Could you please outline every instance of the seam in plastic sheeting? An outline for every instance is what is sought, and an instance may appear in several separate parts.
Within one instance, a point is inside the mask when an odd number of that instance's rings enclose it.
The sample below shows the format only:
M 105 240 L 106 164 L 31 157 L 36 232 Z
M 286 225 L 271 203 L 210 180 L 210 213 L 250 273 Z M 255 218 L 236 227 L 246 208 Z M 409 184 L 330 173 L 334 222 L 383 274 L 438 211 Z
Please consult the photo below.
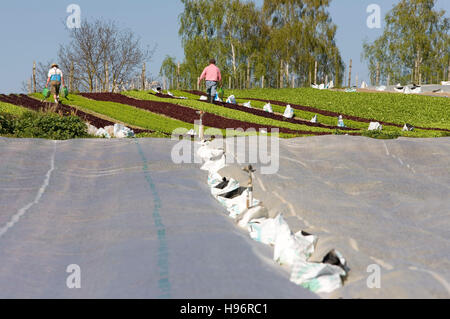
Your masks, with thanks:
M 153 197 L 154 203 L 154 207 L 152 216 L 155 224 L 159 243 L 158 250 L 158 258 L 157 267 L 159 271 L 159 275 L 158 286 L 161 293 L 159 298 L 164 299 L 170 298 L 171 294 L 171 286 L 169 272 L 169 252 L 166 235 L 166 228 L 162 220 L 162 216 L 160 215 L 160 211 L 162 204 L 154 183 L 149 173 L 147 160 L 140 144 L 136 138 L 135 140 L 136 144 L 142 161 L 143 161 L 143 169 L 144 175 Z
M 264 212 L 264 208 L 259 200 L 253 198 L 253 202 L 248 209 L 246 203 L 248 190 L 243 191 L 238 182 L 232 178 L 226 179 L 217 172 L 226 166 L 226 152 L 222 150 L 209 148 L 209 142 L 200 142 L 201 146 L 196 154 L 206 163 L 200 168 L 208 172 L 208 183 L 213 197 L 226 208 L 231 218 L 242 228 L 247 228 L 251 238 L 257 241 L 274 247 L 274 261 L 280 264 L 285 264 L 291 267 L 291 274 L 290 281 L 316 293 L 329 293 L 343 286 L 343 279 L 347 276 L 349 269 L 343 256 L 337 250 L 332 250 L 326 255 L 321 263 L 308 261 L 314 251 L 318 238 L 313 235 L 305 233 L 303 231 L 293 234 L 281 213 L 273 219 L 268 217 Z M 216 158 L 219 153 L 223 156 Z M 223 187 L 223 193 L 219 187 Z
M 0 230 L 0 238 L 11 228 L 17 223 L 19 222 L 20 218 L 24 216 L 29 209 L 40 201 L 48 186 L 50 181 L 51 175 L 55 168 L 56 143 L 56 141 L 53 141 L 53 152 L 50 161 L 50 168 L 47 172 L 43 183 L 39 189 L 37 194 L 34 200 L 18 210 L 17 213 L 12 216 L 10 221 L 3 226 Z

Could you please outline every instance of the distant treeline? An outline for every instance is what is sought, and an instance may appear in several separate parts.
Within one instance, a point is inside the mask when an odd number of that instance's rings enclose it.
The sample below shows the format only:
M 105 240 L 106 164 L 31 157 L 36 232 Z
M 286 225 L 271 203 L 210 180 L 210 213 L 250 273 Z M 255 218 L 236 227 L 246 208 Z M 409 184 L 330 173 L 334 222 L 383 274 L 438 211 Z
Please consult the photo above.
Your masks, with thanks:
M 161 75 L 172 85 L 195 88 L 198 77 L 210 58 L 215 58 L 222 71 L 225 86 L 240 87 L 258 86 L 283 87 L 297 86 L 317 81 L 332 80 L 339 85 L 343 80 L 344 64 L 335 41 L 337 27 L 332 22 L 327 10 L 331 1 L 327 0 L 318 1 L 314 0 L 290 1 L 266 0 L 260 9 L 252 1 L 234 0 L 182 0 L 184 11 L 179 17 L 180 25 L 179 31 L 184 49 L 185 59 L 181 64 L 168 55 L 161 68 Z

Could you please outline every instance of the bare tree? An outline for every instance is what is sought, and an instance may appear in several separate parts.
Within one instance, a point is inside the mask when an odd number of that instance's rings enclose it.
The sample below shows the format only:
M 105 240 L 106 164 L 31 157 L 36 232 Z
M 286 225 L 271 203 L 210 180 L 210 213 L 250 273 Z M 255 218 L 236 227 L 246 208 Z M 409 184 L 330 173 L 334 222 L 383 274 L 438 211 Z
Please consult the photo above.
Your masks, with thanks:
M 69 71 L 72 63 L 74 70 L 72 87 L 77 90 L 82 91 L 88 90 L 89 92 L 93 92 L 96 81 L 99 81 L 102 91 L 112 91 L 130 81 L 133 76 L 139 71 L 143 63 L 150 60 L 154 52 L 155 48 L 151 49 L 142 49 L 140 40 L 130 29 L 120 30 L 115 22 L 106 22 L 102 20 L 97 20 L 93 22 L 84 20 L 80 28 L 70 30 L 70 37 L 72 41 L 67 45 L 61 45 L 58 54 L 60 64 L 62 68 Z
M 51 65 L 55 60 L 51 59 L 53 60 L 47 61 L 46 63 L 38 62 L 36 66 L 36 88 L 37 92 L 38 92 L 42 91 L 45 86 L 48 76 L 48 72 L 50 69 Z M 28 78 L 27 80 L 22 82 L 22 91 L 28 93 L 29 91 L 29 87 Z M 30 69 L 31 71 L 31 66 Z

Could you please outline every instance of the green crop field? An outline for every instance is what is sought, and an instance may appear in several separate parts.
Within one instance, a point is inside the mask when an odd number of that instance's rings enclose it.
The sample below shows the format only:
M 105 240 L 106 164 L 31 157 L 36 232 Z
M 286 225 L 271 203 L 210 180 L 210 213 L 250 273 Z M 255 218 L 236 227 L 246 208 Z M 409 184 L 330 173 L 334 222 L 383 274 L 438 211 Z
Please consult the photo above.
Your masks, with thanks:
M 417 126 L 450 129 L 450 103 L 447 98 L 381 93 L 348 93 L 328 90 L 300 89 L 253 89 L 251 90 L 226 90 L 225 96 L 235 95 L 238 103 L 242 104 L 252 98 L 267 100 L 275 100 L 287 103 L 309 106 L 322 110 L 330 111 L 380 121 L 392 122 L 401 125 L 407 123 Z M 193 123 L 187 123 L 157 114 L 128 105 L 110 102 L 94 101 L 74 94 L 69 96 L 69 100 L 63 100 L 64 103 L 106 119 L 125 124 L 131 127 L 153 130 L 156 134 L 143 134 L 142 137 L 157 137 L 181 127 L 188 129 L 194 128 Z M 263 125 L 315 132 L 326 132 L 332 134 L 346 134 L 346 131 L 339 131 L 334 128 L 323 128 L 285 122 L 251 114 L 217 105 L 212 105 L 198 100 L 198 96 L 184 91 L 170 90 L 177 96 L 185 96 L 187 100 L 161 98 L 147 91 L 128 91 L 121 94 L 138 99 L 171 103 L 184 106 L 218 115 L 226 118 Z M 390 138 L 399 136 L 412 137 L 435 137 L 450 136 L 449 132 L 416 129 L 412 132 L 402 132 L 401 128 L 393 126 L 385 125 L 381 134 L 375 134 L 367 131 L 368 123 L 351 120 L 344 120 L 347 127 L 358 129 L 357 133 L 376 138 Z M 336 127 L 337 117 L 318 114 L 319 123 Z M 293 110 L 297 119 L 310 120 L 316 113 L 302 110 Z M 23 112 L 23 108 L 1 103 L 0 110 L 12 112 Z M 266 102 L 251 100 L 251 106 L 256 109 L 262 109 Z M 284 114 L 285 106 L 271 105 L 275 114 Z M 289 138 L 295 135 L 281 134 L 281 137 Z M 41 98 L 41 94 L 33 94 L 37 98 Z
M 174 129 L 182 127 L 188 129 L 188 130 L 194 128 L 193 123 L 188 123 L 169 118 L 130 106 L 118 103 L 98 101 L 91 100 L 78 95 L 71 94 L 68 100 L 62 99 L 63 103 L 69 105 L 73 106 L 83 111 L 91 113 L 110 120 L 145 129 L 153 130 L 159 132 L 171 134 Z M 40 94 L 36 94 L 33 96 L 40 98 Z
M 179 105 L 190 107 L 197 110 L 200 110 L 214 114 L 227 118 L 238 120 L 246 122 L 270 126 L 274 126 L 286 128 L 294 130 L 301 130 L 315 132 L 328 132 L 332 133 L 335 129 L 331 127 L 330 129 L 314 127 L 286 122 L 270 119 L 240 111 L 226 108 L 218 105 L 214 105 L 198 101 L 198 96 L 195 96 L 197 100 L 191 99 L 184 100 L 180 99 L 170 99 L 158 97 L 148 92 L 136 91 L 123 92 L 124 95 L 139 99 L 163 102 L 167 102 Z
M 265 89 L 235 90 L 227 91 L 226 94 L 234 94 L 238 99 L 249 98 L 269 99 L 318 108 L 324 110 L 332 111 L 340 113 L 394 123 L 402 125 L 409 123 L 416 126 L 450 129 L 450 99 L 443 97 L 433 97 L 418 95 L 412 95 L 385 93 L 348 93 L 340 91 L 324 90 L 319 90 L 308 88 L 299 88 L 297 89 Z
M 2 102 L 0 102 L 0 113 L 6 113 L 14 115 L 22 115 L 24 112 L 29 111 L 29 110 L 23 107 L 14 105 L 8 103 Z
M 328 91 L 323 91 L 312 89 L 254 89 L 250 90 L 225 90 L 225 98 L 233 94 L 236 98 L 238 103 L 242 104 L 249 101 L 250 98 L 276 100 L 288 103 L 314 107 L 323 110 L 338 112 L 339 113 L 341 109 L 335 109 L 329 106 L 334 104 L 334 99 L 344 96 L 345 98 L 342 103 L 350 103 L 350 105 L 356 105 L 361 97 L 359 94 L 374 96 L 378 96 L 381 100 L 386 99 L 387 93 L 351 93 Z M 412 132 L 402 132 L 401 128 L 389 125 L 383 125 L 383 131 L 388 136 L 423 137 L 437 137 L 448 136 L 450 132 L 444 132 L 436 130 L 431 131 L 429 130 L 416 129 Z M 431 114 L 427 114 L 418 124 L 410 119 L 407 114 L 408 121 L 403 122 L 395 121 L 385 117 L 374 117 L 378 121 L 386 121 L 400 124 L 401 125 L 408 123 L 419 126 L 441 128 L 448 128 L 448 123 L 441 125 L 435 125 Z M 373 134 L 367 131 L 369 123 L 361 122 L 345 119 L 345 123 L 347 127 L 358 129 L 365 135 L 376 137 L 380 137 L 383 135 Z M 337 118 L 333 116 L 327 116 L 318 114 L 318 119 L 319 123 L 336 126 L 337 122 Z M 301 110 L 294 110 L 295 116 L 300 119 L 310 120 L 316 113 Z M 177 96 L 183 96 L 196 101 L 200 98 L 196 95 L 183 91 L 171 90 L 171 92 Z M 449 101 L 445 98 L 438 98 L 440 103 L 435 106 L 447 111 L 447 118 L 450 111 Z M 355 106 L 353 112 L 340 112 L 342 113 L 371 119 L 372 115 L 358 110 Z M 251 100 L 251 104 L 253 108 L 263 109 L 266 102 L 256 101 Z M 284 114 L 285 107 L 272 104 L 272 108 L 275 113 Z M 416 97 L 423 98 L 430 103 L 434 103 L 435 97 L 419 96 L 411 96 Z M 402 101 L 402 95 L 390 94 L 394 100 L 399 97 Z M 396 110 L 391 110 L 394 114 L 392 118 L 401 117 L 395 114 Z M 324 107 L 320 105 L 328 105 L 328 107 Z M 310 100 L 305 100 L 307 96 Z M 375 101 L 373 97 L 370 101 Z M 437 113 L 433 114 L 436 118 Z
M 194 128 L 194 123 L 188 123 L 157 114 L 128 105 L 119 103 L 99 101 L 92 100 L 75 94 L 71 94 L 68 99 L 62 99 L 63 103 L 74 107 L 80 110 L 114 122 L 121 123 L 128 126 L 156 131 L 153 133 L 139 133 L 136 137 L 169 137 L 175 129 L 183 128 L 189 130 Z M 233 131 L 225 132 L 225 130 L 216 130 L 216 135 L 223 134 L 221 135 L 241 136 L 254 135 L 254 133 L 248 132 Z M 289 138 L 297 135 L 290 134 L 280 134 L 281 137 Z M 42 95 L 39 93 L 30 95 L 41 100 Z M 47 101 L 52 102 L 51 96 Z M 210 127 L 205 127 L 206 131 Z

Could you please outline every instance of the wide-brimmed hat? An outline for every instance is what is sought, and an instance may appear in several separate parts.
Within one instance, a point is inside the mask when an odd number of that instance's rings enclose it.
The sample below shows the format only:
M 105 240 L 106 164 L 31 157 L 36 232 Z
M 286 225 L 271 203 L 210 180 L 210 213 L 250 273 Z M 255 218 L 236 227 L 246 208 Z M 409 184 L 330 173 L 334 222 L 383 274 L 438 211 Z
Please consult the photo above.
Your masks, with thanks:
M 59 67 L 57 63 L 53 63 L 51 66 L 52 68 L 55 67 Z

